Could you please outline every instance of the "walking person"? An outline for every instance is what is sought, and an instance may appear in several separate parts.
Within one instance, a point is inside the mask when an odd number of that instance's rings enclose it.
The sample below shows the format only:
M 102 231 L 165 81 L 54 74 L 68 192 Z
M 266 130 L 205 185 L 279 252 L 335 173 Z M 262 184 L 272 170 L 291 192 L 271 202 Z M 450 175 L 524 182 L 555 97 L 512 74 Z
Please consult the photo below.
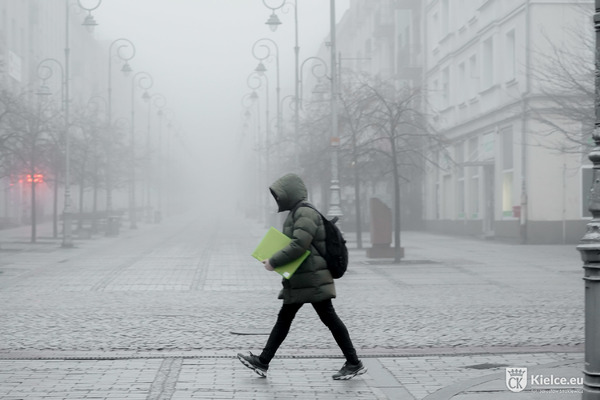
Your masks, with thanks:
M 324 258 L 320 255 L 325 253 L 325 230 L 320 214 L 311 207 L 297 207 L 307 200 L 307 189 L 301 178 L 294 174 L 288 174 L 278 179 L 269 189 L 278 204 L 278 212 L 291 211 L 284 222 L 283 233 L 292 239 L 290 244 L 267 260 L 263 261 L 265 269 L 272 271 L 277 267 L 282 266 L 300 257 L 307 250 L 311 250 L 310 254 L 290 278 L 282 280 L 283 287 L 277 298 L 284 300 L 276 321 L 261 355 L 239 353 L 237 356 L 242 363 L 262 377 L 266 377 L 270 362 L 287 335 L 295 315 L 304 304 L 310 303 L 323 323 L 328 327 L 346 359 L 342 368 L 331 377 L 336 380 L 346 380 L 365 373 L 366 369 L 358 358 L 346 327 L 336 313 L 331 300 L 336 297 L 334 281 Z

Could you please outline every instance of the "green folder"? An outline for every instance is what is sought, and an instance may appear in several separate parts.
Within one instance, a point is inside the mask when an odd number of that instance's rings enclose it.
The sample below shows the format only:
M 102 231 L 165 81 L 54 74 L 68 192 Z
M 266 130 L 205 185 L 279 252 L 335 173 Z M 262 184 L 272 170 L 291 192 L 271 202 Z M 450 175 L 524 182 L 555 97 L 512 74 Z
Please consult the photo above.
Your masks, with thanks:
M 292 240 L 284 234 L 273 227 L 270 228 L 252 254 L 252 256 L 261 262 L 272 257 L 275 253 L 288 245 Z M 275 271 L 287 279 L 291 277 L 302 263 L 306 259 L 311 252 L 307 250 L 304 254 L 297 259 L 285 265 L 275 268 Z

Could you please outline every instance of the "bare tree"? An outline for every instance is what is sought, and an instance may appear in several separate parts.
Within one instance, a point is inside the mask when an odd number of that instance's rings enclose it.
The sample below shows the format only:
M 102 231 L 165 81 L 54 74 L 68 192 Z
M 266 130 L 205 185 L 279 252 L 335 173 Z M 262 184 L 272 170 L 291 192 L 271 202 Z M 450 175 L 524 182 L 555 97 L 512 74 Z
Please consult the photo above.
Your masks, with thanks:
M 296 144 L 298 164 L 309 188 L 309 193 L 315 193 L 314 187 L 318 187 L 323 205 L 328 204 L 330 176 L 330 159 L 331 153 L 329 144 L 330 130 L 330 120 L 329 107 L 323 107 L 324 103 L 322 99 L 317 99 L 303 105 L 303 113 L 300 125 L 299 134 Z
M 25 99 L 25 93 L 16 94 L 4 88 L 0 88 L 0 177 L 10 176 L 15 173 L 14 166 L 14 160 L 9 151 L 9 142 L 13 140 L 18 133 L 19 132 L 12 130 L 8 120 L 11 115 L 17 113 Z
M 381 160 L 381 165 L 384 174 L 391 174 L 393 189 L 394 234 L 395 262 L 399 262 L 403 256 L 400 237 L 401 223 L 401 184 L 410 182 L 412 178 L 422 173 L 425 165 L 429 163 L 435 164 L 429 157 L 432 148 L 438 148 L 443 147 L 443 143 L 428 124 L 427 120 L 421 110 L 421 90 L 405 86 L 397 87 L 393 81 L 370 80 L 362 82 L 361 91 L 363 98 L 359 103 L 363 111 L 359 114 L 361 118 L 366 117 L 366 121 L 360 124 L 364 126 L 360 147 L 362 153 L 369 154 L 372 161 Z
M 51 146 L 50 140 L 47 128 L 52 122 L 56 116 L 49 102 L 38 101 L 35 105 L 25 101 L 20 101 L 13 104 L 13 108 L 6 118 L 6 127 L 10 133 L 3 142 L 4 152 L 11 155 L 15 161 L 14 166 L 19 171 L 24 171 L 27 183 L 31 184 L 31 243 L 36 242 L 37 232 L 37 212 L 36 189 L 47 167 L 46 160 L 46 154 Z
M 340 121 L 341 128 L 349 133 L 349 141 L 347 134 L 342 146 L 343 158 L 348 158 L 351 160 L 348 170 L 352 172 L 352 177 L 354 184 L 354 190 L 355 220 L 357 236 L 357 248 L 362 249 L 362 220 L 360 188 L 361 186 L 361 173 L 365 175 L 367 174 L 363 167 L 370 161 L 368 155 L 365 157 L 369 150 L 365 146 L 361 146 L 360 140 L 366 137 L 365 133 L 373 128 L 372 119 L 374 110 L 371 106 L 375 98 L 369 87 L 353 80 L 347 82 L 342 88 L 340 96 L 340 101 L 343 112 Z M 340 170 L 344 171 L 347 169 L 343 168 Z M 346 157 L 344 153 L 349 153 Z
M 550 48 L 549 52 L 534 51 L 535 57 L 538 63 L 529 71 L 539 93 L 534 99 L 529 109 L 531 117 L 548 127 L 544 132 L 538 132 L 545 138 L 536 144 L 564 153 L 587 153 L 591 144 L 590 140 L 594 125 L 594 78 L 595 74 L 594 59 L 594 40 L 592 35 L 585 31 L 581 25 L 565 29 L 563 37 L 569 42 L 569 46 L 558 43 L 546 36 L 546 40 Z M 578 11 L 581 15 L 580 21 L 587 17 L 592 18 L 592 11 L 585 7 L 580 7 Z M 574 124 L 581 124 L 581 129 L 574 129 Z M 547 140 L 551 135 L 555 140 Z M 555 134 L 559 134 L 557 140 Z

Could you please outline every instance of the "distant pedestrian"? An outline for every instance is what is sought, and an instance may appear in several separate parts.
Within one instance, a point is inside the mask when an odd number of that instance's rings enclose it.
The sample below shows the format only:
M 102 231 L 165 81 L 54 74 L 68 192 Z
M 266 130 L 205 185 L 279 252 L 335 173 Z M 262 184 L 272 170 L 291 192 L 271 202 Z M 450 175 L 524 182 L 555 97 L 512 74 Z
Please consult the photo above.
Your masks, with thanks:
M 298 207 L 295 212 L 288 215 L 283 226 L 283 233 L 292 239 L 289 245 L 263 262 L 266 269 L 272 272 L 277 266 L 282 266 L 298 258 L 308 249 L 311 253 L 290 278 L 282 280 L 283 287 L 278 298 L 283 300 L 283 304 L 262 353 L 258 356 L 251 353 L 247 355 L 239 353 L 238 357 L 242 363 L 262 377 L 266 377 L 270 362 L 287 335 L 295 315 L 305 303 L 311 303 L 323 323 L 328 327 L 346 359 L 345 365 L 331 377 L 336 380 L 346 380 L 365 373 L 366 369 L 358 358 L 346 327 L 336 313 L 331 300 L 336 297 L 335 284 L 324 259 L 320 254 L 325 254 L 325 231 L 321 217 L 318 212 L 309 207 Z M 277 203 L 279 212 L 293 210 L 302 202 L 307 201 L 307 189 L 300 177 L 294 174 L 287 174 L 279 179 L 269 188 Z

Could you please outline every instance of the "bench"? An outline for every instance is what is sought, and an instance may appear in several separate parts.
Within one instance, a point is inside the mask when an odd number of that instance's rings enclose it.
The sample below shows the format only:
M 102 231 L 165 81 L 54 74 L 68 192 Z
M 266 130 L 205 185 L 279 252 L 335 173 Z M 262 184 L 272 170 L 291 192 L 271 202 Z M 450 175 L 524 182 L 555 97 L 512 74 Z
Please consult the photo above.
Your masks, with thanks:
M 117 210 L 109 212 L 105 211 L 89 212 L 76 212 L 71 214 L 71 221 L 73 232 L 83 239 L 87 239 L 91 238 L 92 234 L 102 231 L 108 236 L 114 236 L 118 235 L 121 224 L 121 221 L 125 212 L 121 210 Z M 64 214 L 61 214 L 60 218 L 64 221 Z

